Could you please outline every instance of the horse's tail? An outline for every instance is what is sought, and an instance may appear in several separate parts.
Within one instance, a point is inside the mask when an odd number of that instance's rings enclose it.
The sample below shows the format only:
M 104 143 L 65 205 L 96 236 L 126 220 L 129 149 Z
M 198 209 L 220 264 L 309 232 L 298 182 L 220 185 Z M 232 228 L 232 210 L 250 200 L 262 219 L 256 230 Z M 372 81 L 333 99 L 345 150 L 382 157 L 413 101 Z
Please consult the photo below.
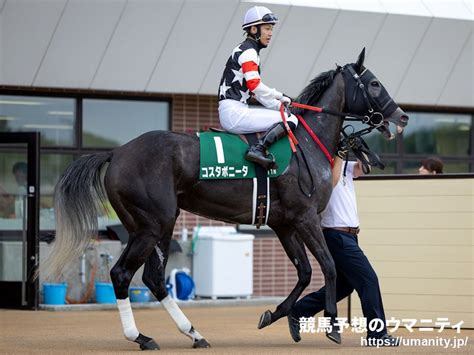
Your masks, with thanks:
M 112 152 L 84 156 L 74 162 L 68 167 L 60 178 L 55 188 L 54 195 L 54 204 L 56 227 L 56 238 L 50 256 L 40 268 L 40 272 L 48 278 L 59 276 L 66 265 L 82 255 L 92 238 L 96 235 L 98 228 L 98 211 L 103 211 L 107 198 L 101 178 L 101 171 L 105 164 L 111 160 Z

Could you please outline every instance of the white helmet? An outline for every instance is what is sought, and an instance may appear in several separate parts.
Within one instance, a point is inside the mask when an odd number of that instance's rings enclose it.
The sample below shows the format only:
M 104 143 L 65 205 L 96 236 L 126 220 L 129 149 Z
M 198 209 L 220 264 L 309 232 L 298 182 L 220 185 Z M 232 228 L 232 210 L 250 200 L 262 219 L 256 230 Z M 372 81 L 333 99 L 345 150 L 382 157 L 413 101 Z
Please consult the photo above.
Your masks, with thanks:
M 278 18 L 267 8 L 262 6 L 254 6 L 247 11 L 244 17 L 242 29 L 245 29 L 252 26 L 262 24 L 274 24 L 278 22 Z

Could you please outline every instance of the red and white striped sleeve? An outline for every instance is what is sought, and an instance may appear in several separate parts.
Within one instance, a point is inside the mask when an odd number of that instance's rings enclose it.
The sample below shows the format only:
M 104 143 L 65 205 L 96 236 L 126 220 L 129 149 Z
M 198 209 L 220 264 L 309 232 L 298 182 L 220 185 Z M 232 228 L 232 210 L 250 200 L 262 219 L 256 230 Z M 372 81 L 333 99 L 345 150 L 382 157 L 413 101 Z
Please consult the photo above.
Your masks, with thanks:
M 275 110 L 279 110 L 281 104 L 279 100 L 283 97 L 283 94 L 274 89 L 268 87 L 262 82 L 259 73 L 259 58 L 255 49 L 251 48 L 244 51 L 239 57 L 239 64 L 241 65 L 243 74 L 246 81 L 247 88 L 254 93 L 257 100 L 266 107 Z

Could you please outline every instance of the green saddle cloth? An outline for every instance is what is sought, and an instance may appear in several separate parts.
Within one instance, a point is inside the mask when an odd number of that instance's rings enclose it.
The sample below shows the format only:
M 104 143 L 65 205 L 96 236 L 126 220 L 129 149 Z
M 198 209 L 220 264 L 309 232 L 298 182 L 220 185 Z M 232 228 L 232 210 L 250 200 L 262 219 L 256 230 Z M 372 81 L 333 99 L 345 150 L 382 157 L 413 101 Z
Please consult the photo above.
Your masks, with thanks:
M 216 132 L 202 132 L 199 134 L 200 140 L 200 179 L 244 179 L 256 177 L 254 163 L 245 160 L 244 155 L 249 146 L 237 135 L 228 133 Z M 274 157 L 278 165 L 278 169 L 268 170 L 268 177 L 277 177 L 286 169 L 290 161 L 292 153 L 288 138 L 282 138 L 270 147 L 269 151 Z

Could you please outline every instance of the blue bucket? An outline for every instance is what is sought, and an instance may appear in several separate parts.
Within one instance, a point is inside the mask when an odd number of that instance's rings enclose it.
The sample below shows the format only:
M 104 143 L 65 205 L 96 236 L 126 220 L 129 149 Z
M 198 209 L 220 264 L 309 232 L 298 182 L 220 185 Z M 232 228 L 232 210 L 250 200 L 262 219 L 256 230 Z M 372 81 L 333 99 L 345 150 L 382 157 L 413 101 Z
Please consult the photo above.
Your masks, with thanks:
M 65 283 L 43 283 L 44 304 L 53 305 L 62 305 L 66 304 L 66 300 L 67 284 Z
M 178 271 L 175 276 L 176 281 L 176 297 L 180 300 L 189 300 L 194 298 L 195 292 L 195 285 L 193 279 L 187 273 L 183 271 Z
M 116 303 L 116 299 L 113 286 L 111 283 L 106 283 L 96 282 L 95 285 L 95 290 L 96 302 L 102 304 L 114 304 Z
M 150 300 L 150 292 L 148 288 L 146 287 L 130 287 L 129 291 L 130 301 L 133 302 L 149 302 Z

